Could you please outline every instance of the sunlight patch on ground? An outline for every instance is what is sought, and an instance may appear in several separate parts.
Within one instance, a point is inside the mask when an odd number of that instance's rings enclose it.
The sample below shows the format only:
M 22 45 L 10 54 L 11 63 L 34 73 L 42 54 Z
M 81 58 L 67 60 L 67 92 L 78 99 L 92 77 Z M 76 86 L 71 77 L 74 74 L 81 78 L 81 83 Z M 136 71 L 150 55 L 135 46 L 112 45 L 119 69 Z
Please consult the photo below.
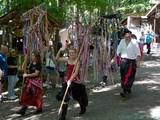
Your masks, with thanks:
M 153 54 L 152 56 L 158 57 L 160 55 L 158 54 Z M 157 52 L 159 52 L 158 50 Z
M 137 81 L 133 83 L 136 85 L 149 84 L 159 84 L 160 86 L 160 82 L 159 82 L 152 80 L 145 80 L 141 81 Z
M 160 87 L 158 86 L 151 86 L 153 87 L 148 87 L 149 90 L 160 90 Z
M 7 95 L 8 93 L 8 91 L 4 92 L 3 91 L 2 95 Z M 16 92 L 20 90 L 21 89 L 17 88 L 13 90 Z
M 153 61 L 147 61 L 149 62 L 144 62 L 143 65 L 145 65 L 147 67 L 159 67 L 160 65 L 160 63 L 159 62 L 155 62 L 155 60 L 153 64 Z
M 52 109 L 50 113 L 53 114 L 57 113 L 58 112 L 58 108 L 56 109 Z
M 150 109 L 150 114 L 151 118 L 155 119 L 156 120 L 160 120 L 160 106 L 156 106 L 155 108 Z
M 78 103 L 76 103 L 75 105 L 74 103 L 74 108 L 79 108 L 80 107 Z
M 9 118 L 5 120 L 13 120 L 13 118 L 15 118 L 19 116 L 18 114 L 13 114 L 8 116 Z
M 48 107 L 51 105 L 47 103 L 44 103 L 43 106 Z
M 80 107 L 79 103 L 75 103 L 74 106 L 74 108 L 79 108 Z M 89 101 L 88 104 L 92 104 L 93 102 L 94 101 Z
M 77 120 L 84 120 L 82 118 L 84 117 L 78 116 L 74 116 L 76 117 L 72 117 L 72 119 Z
M 40 116 L 42 115 L 34 115 L 27 118 L 22 119 L 24 120 L 40 120 Z
M 14 100 L 5 100 L 2 102 L 6 103 L 10 103 L 17 102 L 19 101 L 19 98 L 18 98 Z
M 22 107 L 16 107 L 9 109 L 12 111 L 16 111 L 20 109 Z
M 160 76 L 160 73 L 151 73 L 152 76 Z
M 107 86 L 103 88 L 99 89 L 94 88 L 93 90 L 92 88 L 92 92 L 95 93 L 104 92 L 113 90 L 119 86 L 121 85 L 118 83 L 119 84 Z

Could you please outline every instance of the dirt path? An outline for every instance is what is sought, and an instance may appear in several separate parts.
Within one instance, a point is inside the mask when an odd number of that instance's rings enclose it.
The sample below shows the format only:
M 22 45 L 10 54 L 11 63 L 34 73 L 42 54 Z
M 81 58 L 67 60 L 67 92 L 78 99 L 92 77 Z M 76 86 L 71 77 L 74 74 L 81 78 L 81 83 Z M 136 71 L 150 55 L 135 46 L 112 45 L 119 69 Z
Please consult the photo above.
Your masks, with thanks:
M 89 105 L 86 114 L 82 116 L 78 116 L 79 109 L 80 108 L 76 106 L 76 102 L 71 101 L 70 104 L 68 113 L 67 118 L 67 120 L 160 120 L 160 54 L 155 51 L 149 56 L 145 56 L 145 60 L 143 64 L 137 71 L 137 74 L 135 82 L 133 88 L 133 94 L 128 100 L 124 100 L 118 95 L 121 90 L 119 83 L 119 79 L 116 79 L 117 83 L 116 85 L 112 86 L 108 86 L 102 89 L 98 90 L 88 90 L 89 96 Z M 0 120 L 58 120 L 57 113 L 58 108 L 59 106 L 56 100 L 55 101 L 55 96 L 58 90 L 59 89 L 52 89 L 45 91 L 44 102 L 43 107 L 44 105 L 44 111 L 42 114 L 36 115 L 34 113 L 35 109 L 29 109 L 24 117 L 21 117 L 14 113 L 20 108 L 18 102 L 8 102 L 0 103 Z

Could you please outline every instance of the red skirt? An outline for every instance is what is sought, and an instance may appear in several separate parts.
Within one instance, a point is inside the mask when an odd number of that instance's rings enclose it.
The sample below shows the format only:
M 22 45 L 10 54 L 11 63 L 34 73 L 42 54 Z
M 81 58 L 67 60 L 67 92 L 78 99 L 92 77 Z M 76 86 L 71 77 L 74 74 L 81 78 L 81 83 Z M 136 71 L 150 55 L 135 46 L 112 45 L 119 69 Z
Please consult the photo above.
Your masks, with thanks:
M 39 109 L 43 108 L 42 107 L 42 99 L 43 95 L 42 82 L 40 78 L 27 78 L 25 82 L 21 97 L 20 102 L 21 105 L 26 106 L 35 106 Z

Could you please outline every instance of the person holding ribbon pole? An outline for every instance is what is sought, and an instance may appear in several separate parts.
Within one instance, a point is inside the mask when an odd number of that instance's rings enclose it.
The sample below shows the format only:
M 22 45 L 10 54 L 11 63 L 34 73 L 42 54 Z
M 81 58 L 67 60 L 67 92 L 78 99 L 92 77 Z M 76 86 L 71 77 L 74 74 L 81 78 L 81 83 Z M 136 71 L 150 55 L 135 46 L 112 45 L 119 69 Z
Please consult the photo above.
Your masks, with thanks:
M 84 114 L 86 112 L 86 108 L 88 104 L 88 97 L 86 92 L 86 88 L 84 84 L 83 85 L 80 79 L 80 73 L 79 75 L 80 69 L 80 62 L 79 60 L 80 52 L 78 56 L 77 55 L 77 50 L 74 48 L 69 48 L 68 58 L 64 57 L 60 57 L 60 53 L 63 49 L 61 48 L 58 52 L 56 58 L 57 61 L 63 61 L 67 63 L 67 65 L 66 78 L 61 90 L 57 95 L 56 97 L 58 101 L 62 101 L 60 109 L 61 109 L 62 106 L 62 110 L 60 110 L 59 115 L 61 112 L 61 116 L 59 120 L 65 120 L 67 112 L 68 105 L 67 103 L 69 100 L 72 92 L 72 95 L 73 99 L 78 101 L 79 104 L 81 109 L 79 115 Z
M 29 65 L 28 72 L 25 72 L 23 75 L 23 79 L 24 79 L 23 83 L 22 88 L 20 99 L 20 105 L 22 106 L 20 110 L 15 113 L 22 115 L 25 115 L 25 113 L 28 107 L 31 106 L 36 106 L 37 110 L 36 110 L 35 114 L 38 114 L 42 112 L 42 104 L 43 90 L 42 86 L 41 71 L 42 67 L 40 57 L 40 53 L 36 51 L 33 51 L 31 55 L 31 63 Z M 27 62 L 27 57 L 25 57 L 25 62 Z

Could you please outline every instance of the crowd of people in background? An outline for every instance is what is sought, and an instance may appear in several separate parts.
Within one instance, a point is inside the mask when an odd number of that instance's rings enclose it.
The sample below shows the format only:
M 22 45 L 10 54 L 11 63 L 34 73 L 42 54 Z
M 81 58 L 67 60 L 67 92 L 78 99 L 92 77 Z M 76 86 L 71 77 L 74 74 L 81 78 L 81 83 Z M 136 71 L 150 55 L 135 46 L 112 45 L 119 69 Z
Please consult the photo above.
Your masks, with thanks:
M 139 45 L 140 50 L 141 54 L 141 59 L 143 62 L 144 58 L 144 54 L 143 56 L 144 48 L 144 47 L 146 44 L 147 52 L 145 53 L 150 54 L 152 46 L 153 41 L 154 43 L 155 36 L 150 33 L 152 32 L 148 31 L 146 32 L 148 33 L 144 33 L 144 31 L 142 31 L 141 34 L 140 38 L 138 40 L 137 37 L 135 34 L 131 34 L 132 39 L 135 39 Z
M 18 98 L 18 97 L 15 93 L 15 89 L 14 91 L 17 81 L 18 83 L 19 78 L 18 73 L 20 66 L 19 68 L 18 61 L 18 55 L 15 49 L 9 49 L 8 46 L 4 45 L 1 45 L 0 49 L 0 101 L 2 102 L 4 97 L 2 95 L 3 90 L 5 84 L 5 90 L 6 88 L 8 92 L 7 97 L 8 100 L 14 100 Z M 45 52 L 44 60 L 42 64 L 43 69 L 42 70 L 44 74 L 42 75 L 46 77 L 45 78 L 43 82 L 43 87 L 50 88 L 61 87 L 63 82 L 64 82 L 66 69 L 66 64 L 62 62 L 56 62 L 55 57 L 55 52 L 53 48 L 54 47 L 50 45 L 48 49 Z M 67 53 L 66 52 L 66 51 L 62 52 L 61 52 L 60 56 L 62 56 Z M 31 58 L 27 58 L 27 60 L 32 58 L 30 57 Z M 26 58 L 26 57 L 27 56 L 23 57 Z M 29 63 L 28 66 L 30 65 Z

